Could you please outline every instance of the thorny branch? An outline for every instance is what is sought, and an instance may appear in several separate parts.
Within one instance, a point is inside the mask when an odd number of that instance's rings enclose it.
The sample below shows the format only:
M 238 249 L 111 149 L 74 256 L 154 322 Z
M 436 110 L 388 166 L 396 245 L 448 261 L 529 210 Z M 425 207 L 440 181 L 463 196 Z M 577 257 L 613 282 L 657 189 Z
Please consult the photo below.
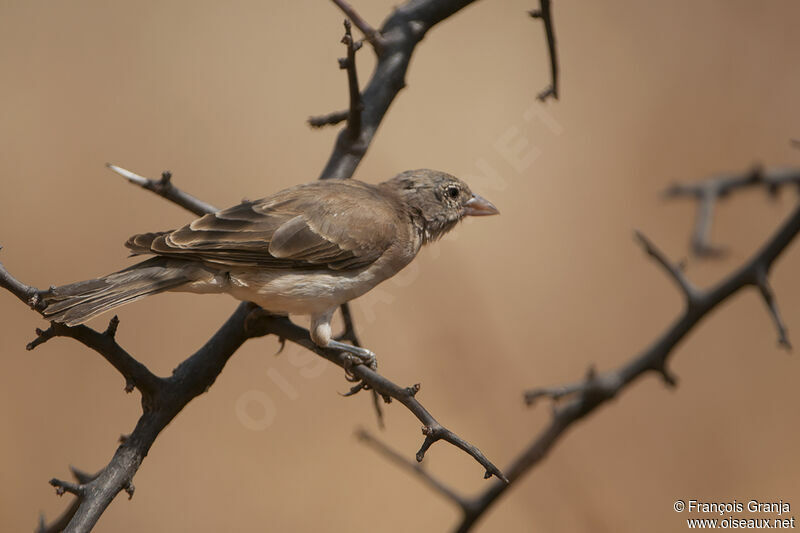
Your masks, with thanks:
M 790 185 L 800 188 L 800 171 L 793 169 L 774 169 L 765 173 L 759 166 L 742 173 L 720 175 L 698 183 L 673 185 L 664 192 L 666 198 L 685 197 L 696 198 L 698 205 L 694 228 L 691 239 L 691 247 L 694 254 L 703 257 L 718 257 L 725 254 L 725 248 L 712 245 L 710 241 L 714 212 L 717 202 L 728 197 L 731 192 L 742 189 L 756 187 L 764 187 L 769 194 L 774 198 L 783 186 Z
M 468 532 L 499 497 L 514 486 L 515 482 L 541 461 L 563 435 L 578 421 L 625 390 L 634 381 L 651 371 L 659 374 L 667 385 L 675 387 L 677 380 L 665 365 L 673 350 L 695 326 L 721 303 L 740 290 L 749 287 L 756 288 L 762 296 L 777 330 L 779 345 L 790 348 L 785 326 L 777 307 L 773 292 L 768 283 L 768 274 L 774 263 L 800 232 L 800 204 L 767 242 L 743 265 L 712 287 L 701 290 L 692 285 L 683 273 L 681 266 L 673 263 L 640 232 L 636 232 L 636 238 L 646 251 L 677 285 L 685 297 L 685 307 L 680 316 L 649 346 L 615 370 L 599 374 L 591 367 L 584 380 L 562 386 L 533 389 L 525 393 L 524 400 L 530 405 L 542 398 L 549 398 L 554 402 L 553 415 L 549 423 L 522 451 L 505 470 L 510 483 L 494 482 L 481 493 L 473 497 L 462 496 L 408 461 L 401 459 L 385 444 L 377 444 L 374 437 L 362 438 L 382 455 L 421 476 L 428 485 L 461 508 L 463 516 L 455 531 Z M 794 182 L 793 176 L 800 176 L 800 169 L 763 173 L 774 183 Z M 715 178 L 708 182 L 676 186 L 691 190 L 706 190 L 735 180 Z
M 439 423 L 416 398 L 420 386 L 400 387 L 362 364 L 354 366 L 347 354 L 319 347 L 312 342 L 307 330 L 294 324 L 287 318 L 272 315 L 251 303 L 242 303 L 227 321 L 202 348 L 181 363 L 170 377 L 159 377 L 127 353 L 114 339 L 119 320 L 112 318 L 106 331 L 100 332 L 83 325 L 72 327 L 53 322 L 47 330 L 37 330 L 37 338 L 27 346 L 32 349 L 56 337 L 69 337 L 77 340 L 98 353 L 120 372 L 126 381 L 125 391 L 139 390 L 142 396 L 142 414 L 132 433 L 124 439 L 109 463 L 92 479 L 80 479 L 75 483 L 55 479 L 51 481 L 59 495 L 68 492 L 78 496 L 77 501 L 54 524 L 40 528 L 41 531 L 57 531 L 56 527 L 68 522 L 67 531 L 89 531 L 117 494 L 123 490 L 133 494 L 132 479 L 159 433 L 192 399 L 208 390 L 236 350 L 248 339 L 273 334 L 311 350 L 346 370 L 360 384 L 355 387 L 368 388 L 383 397 L 397 399 L 422 422 L 424 439 L 416 458 L 421 462 L 430 446 L 441 439 L 463 450 L 485 468 L 487 478 L 493 475 L 505 480 L 504 476 L 481 451 Z M 110 168 L 130 181 L 167 199 L 180 198 L 182 205 L 196 214 L 215 212 L 215 208 L 178 189 L 170 181 L 168 187 L 157 186 L 161 181 L 152 180 L 110 164 Z M 17 280 L 0 264 L 0 285 L 25 303 L 36 308 L 40 291 Z M 343 310 L 346 338 L 357 340 L 349 310 Z
M 559 93 L 559 70 L 557 56 L 557 52 L 554 28 L 552 17 L 551 0 L 540 0 L 540 8 L 529 12 L 530 16 L 536 19 L 541 19 L 544 26 L 549 55 L 551 76 L 551 84 L 537 95 L 537 99 L 544 102 L 549 96 L 558 101 Z
M 161 179 L 155 180 L 146 178 L 132 172 L 109 163 L 105 165 L 110 169 L 123 177 L 133 184 L 155 193 L 199 216 L 209 213 L 216 212 L 216 208 L 180 190 L 173 186 L 171 181 L 172 175 L 170 171 L 163 171 Z
M 347 51 L 347 56 L 339 60 L 340 68 L 347 70 L 350 101 L 349 109 L 345 131 L 352 140 L 357 140 L 361 130 L 361 116 L 363 108 L 359 86 L 355 58 L 355 53 L 361 48 L 361 43 L 353 41 L 351 30 L 351 24 L 349 20 L 345 19 L 344 24 L 345 30 L 345 34 L 341 42 L 346 45 Z
M 74 499 L 68 508 L 54 521 L 48 526 L 46 523 L 45 515 L 42 513 L 39 518 L 40 518 L 36 533 L 46 533 L 49 531 L 61 531 L 65 529 L 85 497 L 81 495 Z M 87 484 L 97 476 L 97 474 L 93 476 L 79 470 L 74 467 L 70 467 L 73 476 L 78 483 L 82 485 Z M 54 479 L 51 484 L 55 481 L 61 483 Z
M 411 0 L 396 8 L 384 22 L 380 30 L 373 30 L 346 1 L 333 0 L 365 35 L 377 54 L 377 63 L 372 76 L 360 96 L 363 107 L 360 113 L 360 124 L 357 132 L 350 124 L 339 133 L 332 153 L 319 179 L 345 179 L 351 177 L 367 150 L 385 114 L 399 91 L 405 87 L 405 77 L 413 51 L 429 30 L 439 23 L 476 0 Z M 353 115 L 354 96 L 352 83 L 350 83 L 350 110 L 310 119 L 310 123 L 315 126 L 337 123 Z M 354 61 L 351 70 L 355 72 Z

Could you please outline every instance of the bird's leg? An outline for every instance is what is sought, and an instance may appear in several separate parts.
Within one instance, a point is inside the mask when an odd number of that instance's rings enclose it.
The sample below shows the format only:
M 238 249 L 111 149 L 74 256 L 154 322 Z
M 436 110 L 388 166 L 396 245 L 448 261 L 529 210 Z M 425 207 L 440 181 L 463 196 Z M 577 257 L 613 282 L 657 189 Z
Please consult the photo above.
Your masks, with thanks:
M 377 360 L 374 352 L 367 349 L 338 341 L 332 339 L 331 320 L 336 308 L 333 308 L 322 314 L 312 316 L 312 321 L 310 331 L 310 335 L 313 342 L 321 347 L 339 350 L 348 354 L 356 359 L 355 364 L 364 364 L 374 370 L 377 368 Z

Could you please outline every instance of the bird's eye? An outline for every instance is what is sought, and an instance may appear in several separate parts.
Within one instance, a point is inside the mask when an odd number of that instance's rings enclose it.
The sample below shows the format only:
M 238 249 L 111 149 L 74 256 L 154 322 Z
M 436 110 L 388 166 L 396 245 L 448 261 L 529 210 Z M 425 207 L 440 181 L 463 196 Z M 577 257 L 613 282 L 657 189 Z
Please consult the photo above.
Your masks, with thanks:
M 445 193 L 449 198 L 454 199 L 458 198 L 460 192 L 457 186 L 449 186 L 445 191 Z

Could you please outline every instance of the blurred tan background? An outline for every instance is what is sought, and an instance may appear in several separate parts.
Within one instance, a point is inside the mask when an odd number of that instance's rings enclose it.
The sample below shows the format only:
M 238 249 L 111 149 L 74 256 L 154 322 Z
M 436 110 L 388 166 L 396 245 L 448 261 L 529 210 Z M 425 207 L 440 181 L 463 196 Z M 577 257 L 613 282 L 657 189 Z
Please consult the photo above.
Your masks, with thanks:
M 539 104 L 534 96 L 550 81 L 543 28 L 524 13 L 538 2 L 482 0 L 433 29 L 416 51 L 404 90 L 392 107 L 356 177 L 374 183 L 407 168 L 434 167 L 462 176 L 501 209 L 502 216 L 465 223 L 450 237 L 423 252 L 412 268 L 356 303 L 361 337 L 379 356 L 382 373 L 401 384 L 423 383 L 419 398 L 438 417 L 504 468 L 548 421 L 548 406 L 526 409 L 520 398 L 525 388 L 575 381 L 594 363 L 601 371 L 618 366 L 653 340 L 680 312 L 682 301 L 672 284 L 632 241 L 632 228 L 640 228 L 673 258 L 686 257 L 695 208 L 690 201 L 664 202 L 658 194 L 674 180 L 698 180 L 720 171 L 740 171 L 759 161 L 769 166 L 799 164 L 788 139 L 800 136 L 798 3 L 789 1 L 555 2 L 554 12 L 562 73 L 562 101 Z M 179 186 L 220 207 L 316 178 L 330 153 L 338 128 L 312 132 L 305 118 L 345 107 L 347 100 L 345 74 L 337 69 L 343 16 L 328 2 L 0 1 L 0 6 L 0 244 L 0 259 L 19 279 L 41 287 L 92 277 L 130 265 L 122 244 L 131 233 L 174 228 L 192 215 L 126 183 L 103 167 L 107 160 L 152 177 L 169 168 Z M 649 376 L 569 433 L 542 465 L 521 481 L 482 521 L 477 531 L 684 531 L 686 517 L 671 510 L 676 498 L 716 501 L 783 500 L 800 507 L 798 357 L 778 350 L 774 328 L 754 290 L 729 299 L 677 348 L 671 365 L 681 380 L 675 391 Z M 99 531 L 447 531 L 459 516 L 446 501 L 354 440 L 357 425 L 377 431 L 369 397 L 340 398 L 348 386 L 341 370 L 291 345 L 277 358 L 275 338 L 248 341 L 207 394 L 194 401 L 161 435 L 135 479 L 136 497 L 116 500 L 99 523 Z M 69 463 L 93 472 L 110 460 L 118 435 L 131 431 L 139 414 L 139 395 L 123 393 L 123 380 L 99 356 L 70 340 L 56 339 L 28 354 L 24 346 L 45 323 L 5 291 L 0 296 L 0 530 L 30 531 L 42 510 L 52 519 L 69 503 L 46 483 L 52 476 L 67 478 Z M 118 341 L 153 370 L 165 374 L 205 341 L 237 304 L 225 296 L 161 295 L 121 309 Z M 713 238 L 733 251 L 724 261 L 689 261 L 689 276 L 699 284 L 710 284 L 730 272 L 770 234 L 796 202 L 792 191 L 771 203 L 762 192 L 749 191 L 720 205 Z M 481 468 L 457 449 L 438 443 L 425 458 L 430 470 L 468 495 L 487 487 Z M 800 343 L 800 254 L 796 243 L 778 262 L 771 278 L 792 339 Z M 380 435 L 411 459 L 421 442 L 419 424 L 401 405 L 386 408 L 388 429 Z M 378 26 L 394 1 L 355 1 L 362 16 Z M 367 48 L 358 55 L 362 83 L 367 80 L 374 62 Z

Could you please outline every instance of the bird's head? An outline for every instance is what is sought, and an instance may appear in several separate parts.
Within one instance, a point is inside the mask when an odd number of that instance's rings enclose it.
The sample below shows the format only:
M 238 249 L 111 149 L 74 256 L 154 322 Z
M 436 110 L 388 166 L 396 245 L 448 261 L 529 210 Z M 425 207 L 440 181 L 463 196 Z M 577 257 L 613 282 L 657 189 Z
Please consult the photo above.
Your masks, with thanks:
M 425 242 L 437 240 L 451 229 L 466 216 L 482 216 L 499 214 L 498 210 L 492 203 L 471 191 L 468 185 L 461 180 L 447 173 L 426 169 L 403 172 L 381 185 L 393 190 L 422 222 L 423 238 Z

